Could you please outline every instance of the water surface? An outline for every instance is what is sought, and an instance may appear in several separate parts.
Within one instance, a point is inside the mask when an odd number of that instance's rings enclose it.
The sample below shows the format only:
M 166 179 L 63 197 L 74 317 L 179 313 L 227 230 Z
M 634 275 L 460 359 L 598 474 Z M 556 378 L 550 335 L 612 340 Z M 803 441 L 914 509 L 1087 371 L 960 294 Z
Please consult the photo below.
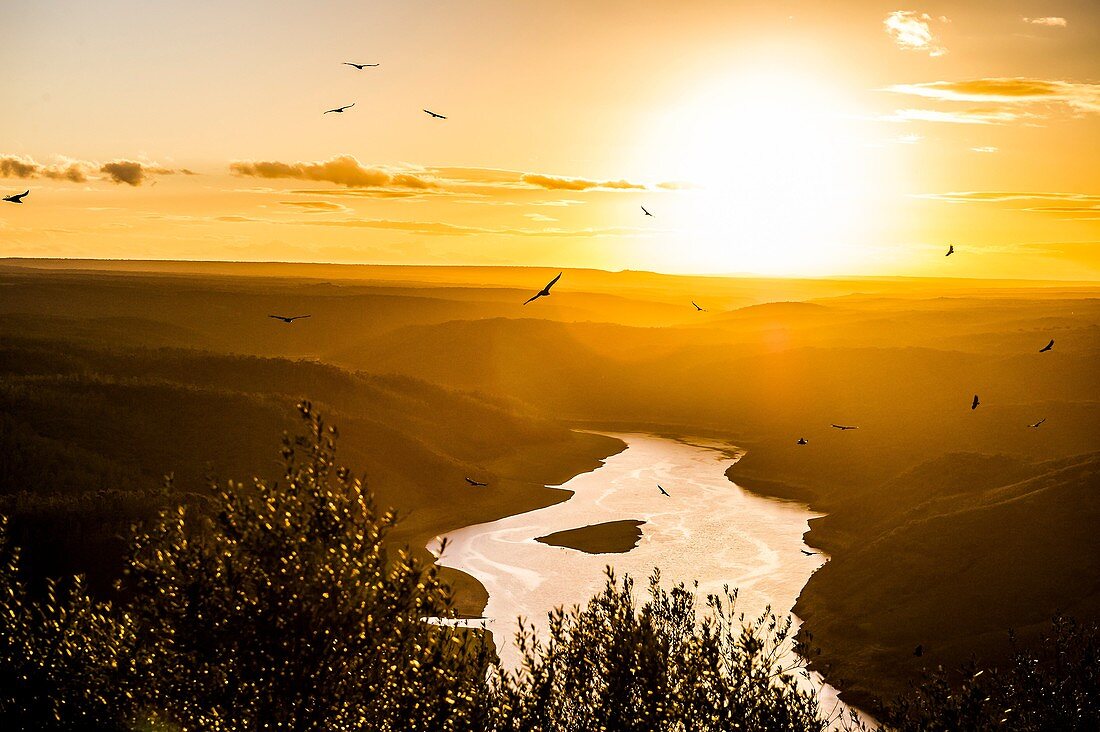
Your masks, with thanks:
M 447 535 L 449 543 L 440 563 L 471 574 L 485 586 L 489 598 L 484 614 L 505 666 L 515 666 L 519 658 L 512 642 L 520 616 L 546 634 L 548 610 L 584 603 L 605 585 L 604 568 L 610 564 L 618 574 L 629 573 L 643 592 L 653 567 L 660 567 L 663 584 L 698 581 L 700 594 L 721 591 L 724 584 L 739 589 L 738 609 L 753 618 L 769 606 L 780 616 L 788 614 L 811 573 L 825 562 L 825 556 L 805 556 L 802 536 L 815 514 L 802 504 L 757 496 L 731 483 L 723 473 L 736 460 L 731 447 L 704 441 L 687 442 L 643 434 L 610 434 L 626 442 L 627 448 L 592 471 L 575 477 L 559 487 L 575 492 L 569 500 L 546 508 L 460 529 Z M 535 537 L 566 529 L 622 519 L 645 520 L 639 545 L 627 553 L 593 555 L 535 541 Z M 835 704 L 835 691 L 825 686 L 821 704 L 826 711 Z M 666 497 L 656 488 L 659 483 L 671 495 Z

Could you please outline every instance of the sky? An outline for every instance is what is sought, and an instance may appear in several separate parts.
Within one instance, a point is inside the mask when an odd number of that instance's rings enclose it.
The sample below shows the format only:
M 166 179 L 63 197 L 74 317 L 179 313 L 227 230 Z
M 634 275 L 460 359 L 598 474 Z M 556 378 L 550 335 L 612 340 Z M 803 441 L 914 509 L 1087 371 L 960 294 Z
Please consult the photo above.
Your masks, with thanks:
M 22 205 L 0 204 L 0 256 L 556 266 L 714 274 L 939 276 L 1100 280 L 1100 2 L 1093 0 L 984 0 L 935 2 L 647 0 L 282 2 L 0 0 L 0 101 L 0 192 L 32 191 Z M 343 62 L 380 64 L 359 71 Z M 355 102 L 342 114 L 323 111 Z

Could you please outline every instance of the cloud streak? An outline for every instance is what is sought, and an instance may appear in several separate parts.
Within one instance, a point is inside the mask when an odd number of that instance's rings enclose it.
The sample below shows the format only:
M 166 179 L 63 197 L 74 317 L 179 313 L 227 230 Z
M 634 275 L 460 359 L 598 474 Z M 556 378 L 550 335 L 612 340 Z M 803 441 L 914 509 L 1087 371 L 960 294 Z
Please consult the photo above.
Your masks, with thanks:
M 625 227 L 592 228 L 572 229 L 550 228 L 537 229 L 479 227 L 431 221 L 427 222 L 380 219 L 304 220 L 285 221 L 270 219 L 260 219 L 243 216 L 232 215 L 216 217 L 215 221 L 230 223 L 259 223 L 281 225 L 318 226 L 336 228 L 356 228 L 394 231 L 434 236 L 464 236 L 487 235 L 528 237 L 585 238 L 620 236 L 652 235 L 654 230 Z
M 646 184 L 622 180 L 600 180 L 484 168 L 443 167 L 435 168 L 391 168 L 365 165 L 350 155 L 339 155 L 324 162 L 236 161 L 230 164 L 230 172 L 236 175 L 273 179 L 281 178 L 325 182 L 363 191 L 362 195 L 390 195 L 398 197 L 425 194 L 451 194 L 458 193 L 488 195 L 502 192 L 524 190 L 556 190 L 579 191 L 602 190 L 647 190 Z M 675 187 L 681 184 L 657 184 L 663 188 Z
M 895 85 L 885 89 L 891 92 L 946 102 L 964 102 L 993 103 L 1010 106 L 1042 104 L 1054 104 L 1065 105 L 1081 112 L 1100 113 L 1100 84 L 1096 84 L 1028 78 L 979 78 L 960 81 L 940 81 L 912 84 Z
M 645 186 L 624 180 L 612 181 L 599 181 L 576 178 L 568 178 L 537 174 L 525 174 L 521 177 L 523 182 L 538 187 L 550 190 L 560 190 L 583 191 L 598 188 L 617 190 L 644 190 Z
M 880 121 L 904 123 L 913 121 L 957 124 L 984 125 L 998 125 L 1011 123 L 1033 117 L 1033 115 L 1004 110 L 975 109 L 955 112 L 909 108 L 897 110 L 891 114 L 878 117 Z
M 356 188 L 401 188 L 422 190 L 438 187 L 435 182 L 411 172 L 390 170 L 385 168 L 365 166 L 351 155 L 339 155 L 326 161 L 288 163 L 276 161 L 235 161 L 228 166 L 233 174 L 271 179 L 284 178 L 325 182 Z
M 1068 23 L 1065 17 L 1051 16 L 1046 17 L 1038 17 L 1034 18 L 1026 17 L 1022 18 L 1023 22 L 1033 25 L 1047 26 L 1052 27 L 1067 27 Z

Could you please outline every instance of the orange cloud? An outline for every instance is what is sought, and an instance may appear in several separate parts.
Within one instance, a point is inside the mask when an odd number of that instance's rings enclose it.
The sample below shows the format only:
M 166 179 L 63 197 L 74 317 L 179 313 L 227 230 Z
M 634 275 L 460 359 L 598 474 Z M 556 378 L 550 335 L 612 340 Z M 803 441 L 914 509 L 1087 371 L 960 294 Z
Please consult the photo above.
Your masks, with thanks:
M 371 188 L 398 188 L 427 189 L 434 188 L 437 184 L 426 178 L 409 172 L 393 171 L 378 167 L 366 167 L 351 155 L 339 155 L 326 161 L 286 163 L 275 161 L 238 161 L 230 164 L 230 172 L 239 175 L 266 178 L 285 178 L 329 182 L 348 187 Z
M 1096 84 L 1027 78 L 981 78 L 961 81 L 939 81 L 913 84 L 893 85 L 886 91 L 944 101 L 961 102 L 990 102 L 1008 105 L 1047 103 L 1063 104 L 1082 111 L 1100 112 L 1100 84 Z
M 646 189 L 644 185 L 629 182 L 625 180 L 613 181 L 599 181 L 576 178 L 568 178 L 537 174 L 524 174 L 521 179 L 524 183 L 551 190 L 569 190 L 582 191 L 596 188 L 613 189 L 634 189 L 641 190 Z
M 371 196 L 379 195 L 399 197 L 424 194 L 464 194 L 487 195 L 510 191 L 538 189 L 582 191 L 593 190 L 646 190 L 646 185 L 625 180 L 597 180 L 575 177 L 566 177 L 488 168 L 450 167 L 393 169 L 379 166 L 366 166 L 351 155 L 339 155 L 329 160 L 318 162 L 237 161 L 230 164 L 230 171 L 237 175 L 267 178 L 285 178 L 333 183 L 350 189 L 348 194 Z M 663 188 L 684 187 L 682 183 L 659 184 Z
M 280 201 L 281 204 L 306 210 L 307 212 L 318 213 L 349 211 L 348 207 L 338 203 L 327 201 Z

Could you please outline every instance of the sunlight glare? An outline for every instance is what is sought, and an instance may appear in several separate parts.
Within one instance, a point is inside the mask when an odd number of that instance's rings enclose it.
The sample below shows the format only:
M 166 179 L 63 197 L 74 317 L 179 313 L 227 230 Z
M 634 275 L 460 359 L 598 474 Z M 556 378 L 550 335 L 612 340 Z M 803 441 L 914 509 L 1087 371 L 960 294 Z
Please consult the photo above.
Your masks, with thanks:
M 849 109 L 842 111 L 840 93 L 806 75 L 771 71 L 741 72 L 725 77 L 672 109 L 660 122 L 647 149 L 667 151 L 662 167 L 693 186 L 679 210 L 684 245 L 669 255 L 668 265 L 695 272 L 748 272 L 772 274 L 823 274 L 852 268 L 854 253 L 851 237 L 865 211 L 860 209 L 869 189 L 868 147 L 859 141 L 857 116 Z

